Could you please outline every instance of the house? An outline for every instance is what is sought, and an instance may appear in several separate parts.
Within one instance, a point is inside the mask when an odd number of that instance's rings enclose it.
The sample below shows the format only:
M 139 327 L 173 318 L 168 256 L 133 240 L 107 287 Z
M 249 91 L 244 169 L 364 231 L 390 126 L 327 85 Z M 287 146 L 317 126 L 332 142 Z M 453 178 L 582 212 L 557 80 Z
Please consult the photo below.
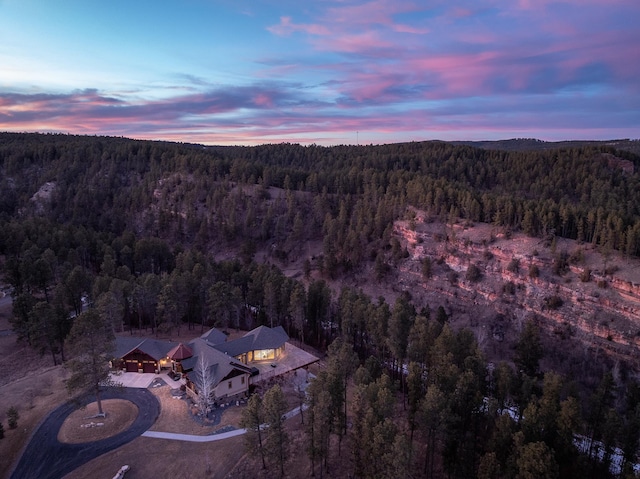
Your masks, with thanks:
M 187 380 L 187 390 L 192 395 L 196 395 L 203 387 L 203 381 L 209 382 L 215 399 L 220 399 L 248 392 L 251 376 L 256 372 L 251 363 L 273 362 L 283 357 L 288 336 L 281 326 L 274 328 L 261 326 L 234 340 L 228 342 L 225 334 L 214 328 L 186 344 L 146 338 L 120 337 L 116 338 L 116 367 L 128 372 L 151 373 L 159 373 L 163 368 L 183 373 Z
M 165 341 L 148 338 L 124 337 L 118 337 L 116 340 L 116 346 L 114 366 L 119 369 L 129 372 L 152 373 L 158 373 L 162 369 L 167 369 L 172 367 L 172 361 L 167 354 L 179 344 L 175 342 Z
M 214 348 L 205 340 L 199 337 L 188 344 L 193 351 L 193 356 L 181 362 L 181 366 L 185 372 L 187 392 L 194 397 L 205 388 L 209 389 L 213 400 L 219 400 L 248 392 L 251 373 L 251 368 L 232 357 Z
M 232 341 L 220 343 L 214 346 L 217 350 L 234 357 L 245 364 L 250 364 L 254 362 L 273 361 L 280 359 L 284 352 L 285 344 L 290 338 L 281 326 L 270 328 L 265 326 L 261 326 L 249 332 L 242 337 Z

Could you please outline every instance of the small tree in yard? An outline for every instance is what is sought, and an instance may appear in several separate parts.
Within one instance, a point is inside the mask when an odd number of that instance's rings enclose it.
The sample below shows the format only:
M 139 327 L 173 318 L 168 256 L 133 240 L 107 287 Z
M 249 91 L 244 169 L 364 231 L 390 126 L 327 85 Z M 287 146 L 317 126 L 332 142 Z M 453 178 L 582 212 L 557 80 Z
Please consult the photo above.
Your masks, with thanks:
M 202 355 L 200 355 L 194 371 L 194 382 L 197 388 L 198 397 L 197 402 L 197 406 L 200 414 L 205 415 L 209 412 L 214 400 L 214 396 L 213 392 L 215 385 L 212 371 L 208 363 Z
M 18 424 L 19 414 L 17 409 L 14 405 L 8 409 L 7 413 L 8 423 L 10 429 L 16 429 Z
M 115 337 L 112 330 L 111 324 L 107 321 L 93 309 L 89 309 L 76 317 L 68 339 L 68 348 L 74 356 L 66 365 L 72 374 L 66 382 L 66 387 L 70 394 L 77 392 L 93 392 L 96 397 L 99 415 L 104 415 L 100 395 L 101 385 L 110 385 L 109 374 L 109 362 L 113 357 L 113 353 L 115 349 Z
M 2 423 L 0 421 L 0 439 L 3 439 L 4 437 L 4 427 Z

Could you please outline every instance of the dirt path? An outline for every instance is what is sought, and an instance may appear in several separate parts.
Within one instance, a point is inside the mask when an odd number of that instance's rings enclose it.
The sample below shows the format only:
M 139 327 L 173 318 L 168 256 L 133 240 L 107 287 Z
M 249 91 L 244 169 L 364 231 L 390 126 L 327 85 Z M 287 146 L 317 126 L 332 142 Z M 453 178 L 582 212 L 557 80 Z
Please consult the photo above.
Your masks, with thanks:
M 93 442 L 81 444 L 64 444 L 59 442 L 57 438 L 58 432 L 65 419 L 76 409 L 77 405 L 73 403 L 66 403 L 53 411 L 42 423 L 34 433 L 10 478 L 15 479 L 35 478 L 42 479 L 55 479 L 61 477 L 93 459 L 125 444 L 139 436 L 154 423 L 160 413 L 160 406 L 156 397 L 147 390 L 126 388 L 122 389 L 113 388 L 106 390 L 103 394 L 103 399 L 123 399 L 133 402 L 139 408 L 139 414 L 129 429 L 109 438 Z M 84 399 L 85 404 L 96 400 L 91 395 Z

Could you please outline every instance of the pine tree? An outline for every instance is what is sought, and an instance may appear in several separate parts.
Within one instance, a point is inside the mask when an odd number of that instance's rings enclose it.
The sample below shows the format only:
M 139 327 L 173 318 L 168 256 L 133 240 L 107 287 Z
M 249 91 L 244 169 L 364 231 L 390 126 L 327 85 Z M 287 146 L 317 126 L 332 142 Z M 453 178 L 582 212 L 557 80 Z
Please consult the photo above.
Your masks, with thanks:
M 246 407 L 242 412 L 240 426 L 246 430 L 245 437 L 245 448 L 251 453 L 259 453 L 261 458 L 263 470 L 267 468 L 265 459 L 266 453 L 263 441 L 263 435 L 262 426 L 264 418 L 262 400 L 258 394 L 253 394 L 249 399 Z
M 70 394 L 77 391 L 86 392 L 91 391 L 95 394 L 98 407 L 99 414 L 104 414 L 100 397 L 101 385 L 109 382 L 109 362 L 113 357 L 113 353 L 115 349 L 115 338 L 110 324 L 99 315 L 96 310 L 90 309 L 76 318 L 68 339 L 69 348 L 74 357 L 67 362 L 66 366 L 71 373 L 66 385 Z
M 284 466 L 288 458 L 289 450 L 289 441 L 288 434 L 284 427 L 285 415 L 287 408 L 287 403 L 282 390 L 279 385 L 275 385 L 265 393 L 262 404 L 264 413 L 265 423 L 267 426 L 267 436 L 268 438 L 266 451 L 268 456 L 279 466 L 281 475 L 284 476 Z

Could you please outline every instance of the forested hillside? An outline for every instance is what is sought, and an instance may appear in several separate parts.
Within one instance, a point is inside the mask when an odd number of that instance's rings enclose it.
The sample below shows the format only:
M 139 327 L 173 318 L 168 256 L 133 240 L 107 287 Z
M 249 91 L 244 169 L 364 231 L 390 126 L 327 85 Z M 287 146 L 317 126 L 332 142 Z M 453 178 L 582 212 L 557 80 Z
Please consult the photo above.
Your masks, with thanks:
M 308 147 L 286 144 L 251 147 L 213 147 L 134 141 L 125 139 L 55 135 L 3 134 L 0 138 L 0 159 L 2 166 L 2 200 L 0 212 L 3 222 L 32 211 L 56 223 L 79 225 L 120 236 L 124 231 L 156 235 L 181 244 L 204 248 L 209 245 L 251 240 L 285 242 L 292 231 L 303 236 L 295 240 L 322 235 L 326 238 L 325 259 L 331 274 L 336 267 L 356 267 L 362 260 L 361 254 L 376 251 L 391 221 L 403 214 L 408 204 L 444 218 L 453 217 L 490 223 L 535 235 L 556 235 L 597 244 L 632 255 L 640 255 L 640 196 L 639 157 L 603 146 L 532 152 L 490 151 L 438 142 L 429 142 L 376 146 Z M 30 200 L 47 181 L 53 183 L 49 202 Z M 270 186 L 283 188 L 288 194 L 268 201 Z M 258 189 L 246 189 L 243 185 L 258 185 Z
M 332 280 L 372 270 L 377 281 L 410 253 L 394 233 L 394 220 L 414 221 L 415 209 L 444 224 L 486 222 L 505 236 L 522 232 L 554 244 L 557 238 L 573 239 L 609 254 L 640 255 L 640 156 L 603 145 L 535 151 L 488 150 L 439 142 L 327 147 L 286 144 L 251 147 L 222 147 L 141 141 L 118 138 L 0 133 L 0 249 L 5 282 L 13 287 L 13 327 L 18 337 L 58 363 L 65 360 L 65 341 L 75 317 L 88 303 L 108 318 L 116 332 L 150 329 L 160 334 L 183 328 L 252 327 L 258 324 L 282 325 L 295 340 L 329 351 L 327 374 L 319 376 L 309 413 L 327 427 L 308 431 L 310 461 L 325 469 L 342 454 L 351 454 L 347 473 L 362 477 L 406 476 L 427 477 L 633 477 L 640 432 L 640 391 L 633 368 L 621 366 L 611 374 L 605 359 L 579 362 L 581 370 L 539 367 L 546 352 L 535 317 L 525 322 L 508 358 L 489 365 L 471 330 L 453 328 L 443 304 L 413 304 L 411 291 L 402 291 L 394 302 L 368 296 L 356 288 L 331 289 Z M 304 263 L 302 276 L 290 278 L 268 261 L 254 262 L 257 251 L 279 264 Z M 425 259 L 422 274 L 426 278 L 445 267 Z M 484 272 L 469 265 L 465 280 L 477 282 Z M 309 254 L 309 244 L 321 244 L 321 253 Z

